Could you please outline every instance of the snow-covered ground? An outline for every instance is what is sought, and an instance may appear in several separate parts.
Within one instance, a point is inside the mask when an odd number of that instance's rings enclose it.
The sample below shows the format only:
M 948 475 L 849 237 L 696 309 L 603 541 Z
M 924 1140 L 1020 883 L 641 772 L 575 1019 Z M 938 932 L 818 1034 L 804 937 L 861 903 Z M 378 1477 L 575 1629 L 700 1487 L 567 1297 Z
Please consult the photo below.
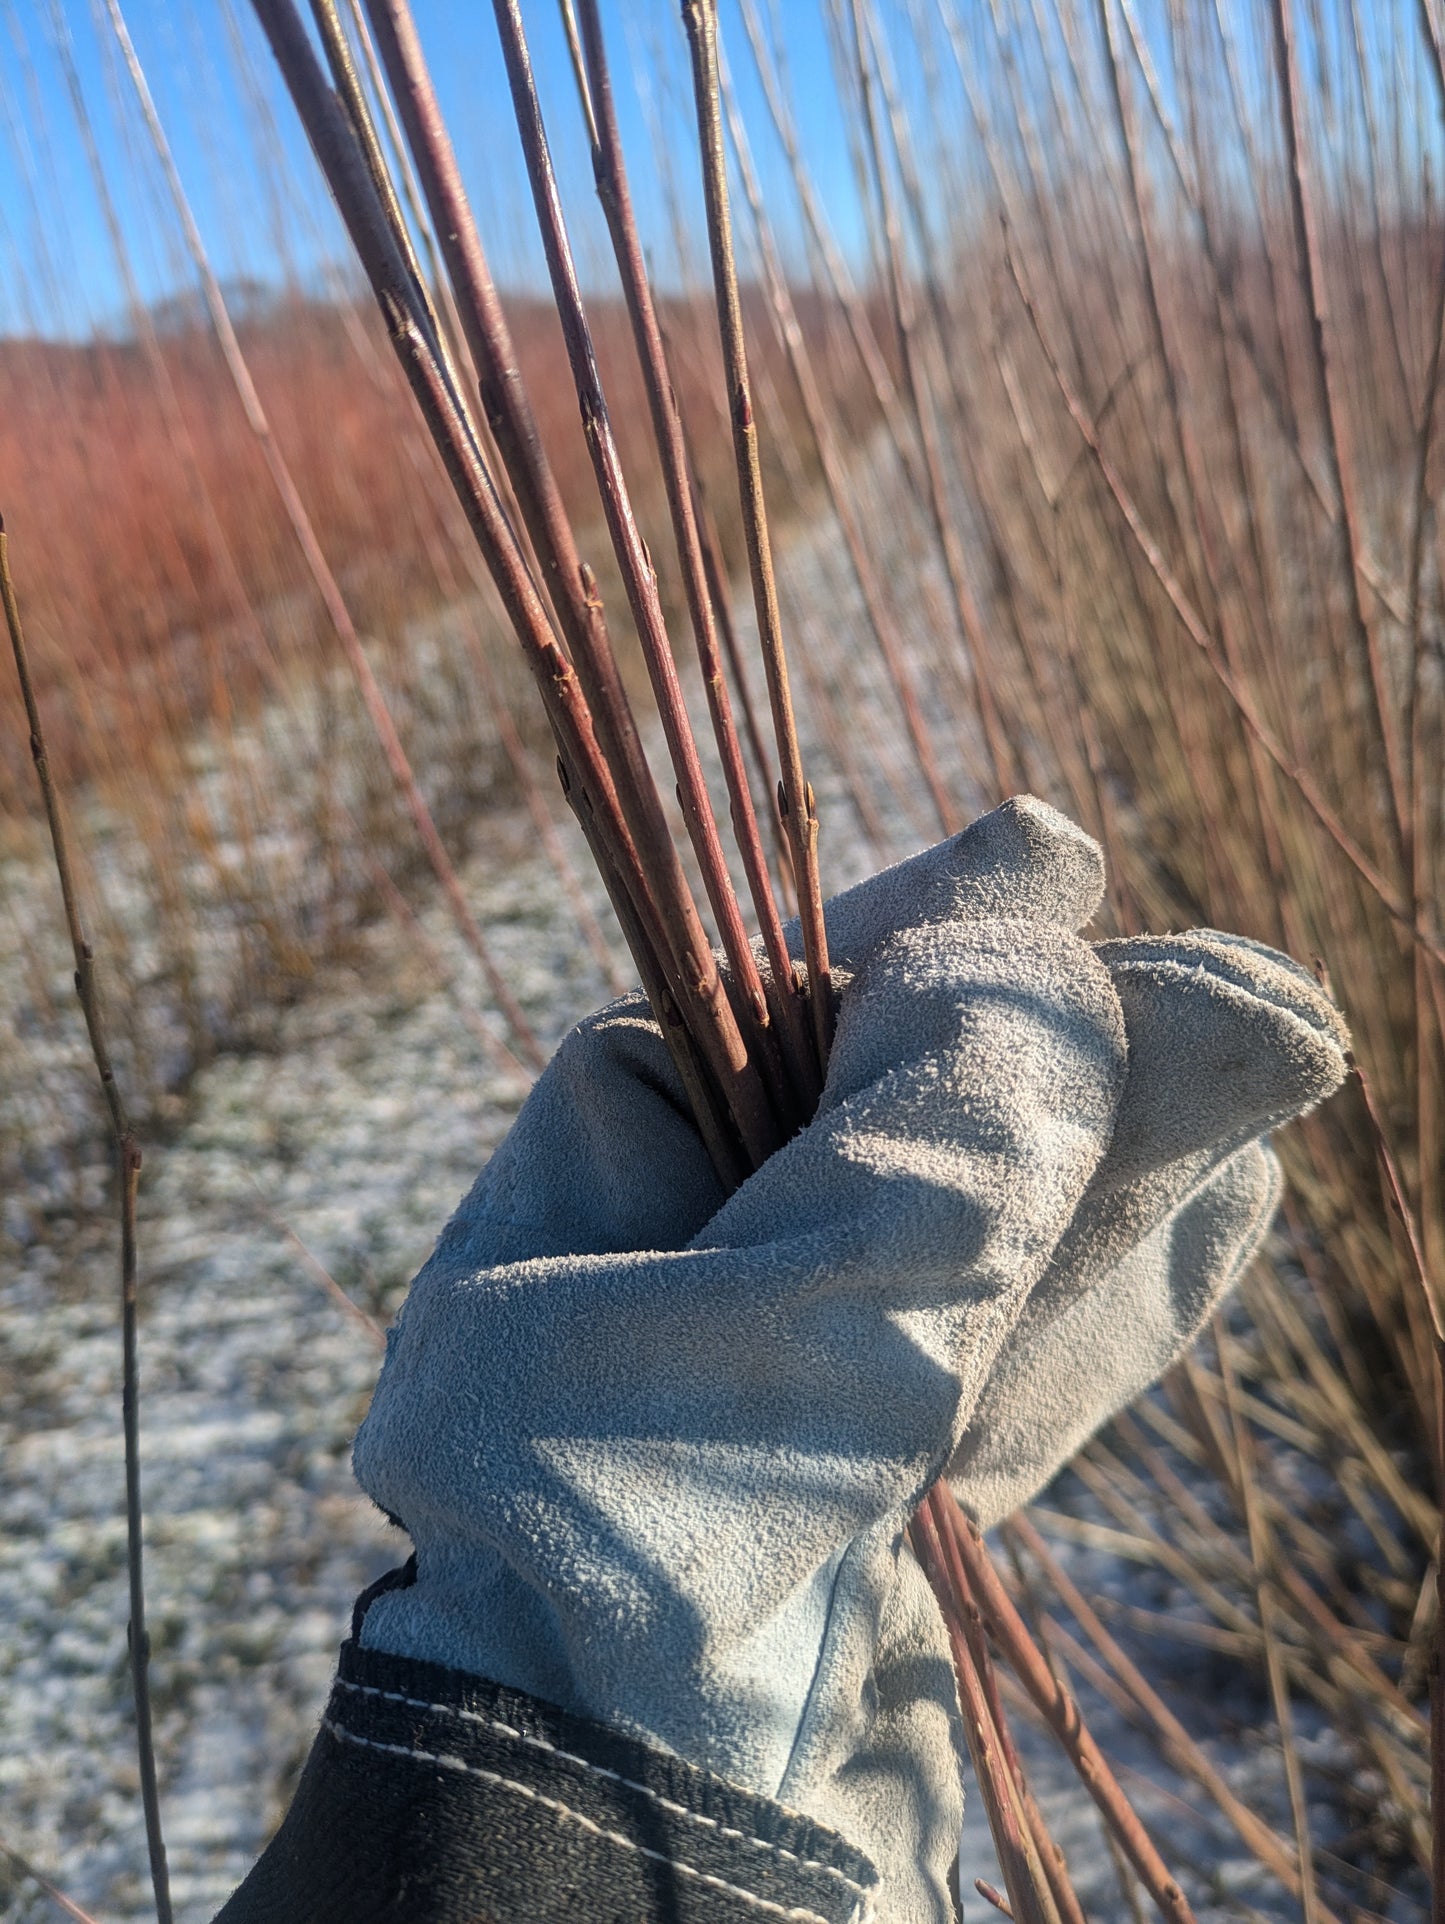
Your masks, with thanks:
M 421 905 L 421 922 L 457 973 L 455 991 L 440 986 L 402 925 L 381 920 L 272 1022 L 264 1047 L 224 1050 L 196 1076 L 169 1139 L 148 1146 L 142 1196 L 143 1430 L 150 1623 L 163 1803 L 178 1919 L 201 1924 L 226 1897 L 279 1817 L 310 1740 L 354 1593 L 405 1554 L 403 1542 L 354 1490 L 347 1453 L 378 1363 L 373 1335 L 327 1291 L 318 1264 L 367 1312 L 384 1320 L 526 1093 L 458 1020 L 456 995 L 485 1007 L 485 991 L 435 900 Z M 104 1920 L 145 1918 L 149 1895 L 129 1706 L 115 1234 L 104 1208 L 104 1167 L 34 1157 L 35 1195 L 5 1197 L 0 1282 L 0 1834 Z M 495 808 L 466 871 L 468 894 L 530 1019 L 546 1044 L 607 994 L 601 971 L 578 937 L 524 815 Z M 1114 1710 L 1085 1695 L 1101 1736 L 1205 1916 L 1290 1915 L 1222 1822 L 1198 1816 L 1198 1798 Z M 1281 1770 L 1258 1688 L 1222 1659 L 1177 1646 L 1170 1698 L 1249 1804 L 1289 1833 Z M 1020 1722 L 1019 1733 L 1041 1802 L 1096 1918 L 1130 1914 L 1090 1806 L 1058 1751 Z M 1187 1608 L 1161 1573 L 1061 1538 L 1058 1546 L 1083 1586 L 1165 1611 Z M 0 935 L 0 1052 L 35 1061 L 34 946 Z M 821 753 L 815 754 L 832 883 L 841 887 L 873 862 Z M 848 583 L 822 538 L 789 556 L 794 592 L 856 624 Z M 78 1129 L 63 1082 L 36 1083 L 3 1071 L 5 1103 L 49 1103 L 56 1131 Z M 999 1882 L 978 1797 L 971 1797 L 964 1844 L 964 1892 L 979 1875 Z M 0 1869 L 0 1915 L 28 1922 L 54 1914 L 51 1899 Z M 888 705 L 870 656 L 851 663 L 846 703 Z M 8 896 L 44 920 L 48 876 L 11 870 Z M 880 791 L 895 854 L 929 834 Z M 1305 1756 L 1329 1764 L 1332 1738 L 1304 1719 Z M 48 993 L 64 997 L 64 952 L 50 945 Z M 1088 1498 L 1065 1485 L 1047 1501 L 1087 1517 Z
M 353 1592 L 398 1558 L 398 1537 L 351 1485 L 346 1453 L 377 1367 L 372 1336 L 327 1293 L 297 1241 L 369 1310 L 388 1316 L 443 1222 L 515 1113 L 526 1084 L 500 1074 L 419 966 L 397 924 L 372 930 L 358 970 L 337 975 L 283 1017 L 274 1051 L 220 1056 L 193 1089 L 184 1130 L 147 1158 L 142 1196 L 143 1424 L 150 1622 L 168 1838 L 179 1918 L 208 1918 L 273 1824 L 308 1743 Z M 144 1917 L 148 1902 L 128 1710 L 115 1233 L 102 1215 L 30 1244 L 0 1282 L 0 1501 L 5 1545 L 0 1571 L 0 1833 L 107 1917 Z M 473 896 L 529 1014 L 548 1038 L 604 996 L 596 965 L 577 949 L 517 821 L 498 820 Z M 17 1917 L 44 1916 L 46 1901 L 15 1895 Z

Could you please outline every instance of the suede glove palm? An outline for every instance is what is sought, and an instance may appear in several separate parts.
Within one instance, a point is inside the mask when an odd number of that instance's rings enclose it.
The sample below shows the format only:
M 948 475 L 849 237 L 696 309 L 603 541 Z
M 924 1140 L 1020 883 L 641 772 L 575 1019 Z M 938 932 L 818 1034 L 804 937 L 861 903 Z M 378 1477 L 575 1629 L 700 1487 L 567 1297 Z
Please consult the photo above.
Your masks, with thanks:
M 842 988 L 837 1038 L 817 1118 L 729 1198 L 720 1190 L 644 1001 L 626 997 L 572 1032 L 411 1290 L 355 1453 L 359 1480 L 413 1535 L 419 1580 L 375 1600 L 362 1629 L 366 1644 L 485 1675 L 617 1727 L 836 1827 L 875 1859 L 883 1919 L 943 1919 L 961 1811 L 951 1670 L 938 1614 L 901 1535 L 910 1509 L 946 1465 L 986 1519 L 1030 1495 L 1081 1438 L 1177 1355 L 1264 1233 L 1277 1181 L 1259 1131 L 1329 1091 L 1341 1074 L 1339 1023 L 1314 985 L 1280 957 L 1215 936 L 1093 950 L 1074 933 L 1096 909 L 1103 881 L 1097 846 L 1052 810 L 1025 800 L 830 904 L 829 930 Z M 1107 1360 L 1078 1351 L 1079 1329 Z

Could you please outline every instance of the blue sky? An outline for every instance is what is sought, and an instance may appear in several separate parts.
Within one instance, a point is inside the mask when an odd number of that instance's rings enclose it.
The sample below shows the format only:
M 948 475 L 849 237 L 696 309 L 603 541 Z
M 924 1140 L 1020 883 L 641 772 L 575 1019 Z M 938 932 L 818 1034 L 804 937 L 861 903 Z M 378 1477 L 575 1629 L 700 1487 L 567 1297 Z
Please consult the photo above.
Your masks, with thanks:
M 74 337 L 124 322 L 126 295 L 72 101 L 67 58 L 84 99 L 142 299 L 152 303 L 193 284 L 179 236 L 101 9 L 90 0 L 0 0 L 0 333 L 59 333 Z M 120 0 L 212 259 L 224 279 L 324 283 L 327 266 L 345 258 L 340 231 L 247 0 Z M 415 0 L 418 23 L 494 266 L 505 282 L 537 281 L 542 273 L 491 13 L 484 0 Z M 692 221 L 701 217 L 688 137 L 685 46 L 675 0 L 604 0 L 603 11 L 640 222 L 661 275 L 672 270 L 671 224 L 656 162 L 658 132 L 680 161 L 677 186 Z M 862 246 L 862 215 L 835 103 L 825 28 L 810 0 L 772 0 L 784 18 L 795 104 L 812 167 L 850 253 Z M 558 9 L 552 0 L 527 0 L 526 19 L 579 257 L 593 279 L 605 271 L 605 247 Z M 748 121 L 762 127 L 761 99 L 741 28 L 735 18 L 730 43 Z M 763 144 L 764 175 L 781 187 L 781 160 Z M 792 218 L 788 193 L 774 198 L 785 236 Z
M 194 288 L 194 276 L 104 17 L 104 0 L 0 0 L 0 334 L 84 335 L 124 325 L 127 296 L 72 97 L 71 72 L 85 105 L 140 299 L 150 304 Z M 120 0 L 212 259 L 223 280 L 333 288 L 347 249 L 248 0 Z M 1438 102 L 1423 49 L 1418 0 L 1293 0 L 1322 171 L 1342 180 L 1367 164 L 1355 33 L 1364 45 L 1377 135 L 1402 164 L 1403 191 L 1414 196 L 1428 164 L 1437 201 L 1445 162 Z M 543 272 L 488 0 L 412 0 L 493 266 L 503 284 L 542 285 Z M 601 0 L 642 235 L 664 284 L 677 273 L 660 150 L 669 154 L 674 188 L 693 238 L 701 227 L 684 41 L 677 0 Z M 868 255 L 867 222 L 838 102 L 822 0 L 753 0 L 785 49 L 788 83 L 811 173 L 846 251 L 860 267 Z M 556 0 L 522 0 L 583 278 L 611 286 L 610 256 L 595 197 Z M 973 47 L 993 46 L 992 22 L 1001 19 L 1045 147 L 1067 58 L 1052 0 L 950 0 Z M 876 0 L 896 48 L 915 43 L 908 23 L 927 21 L 936 65 L 932 80 L 916 58 L 899 79 L 914 124 L 939 128 L 953 168 L 982 168 L 962 94 L 937 30 L 938 0 Z M 782 158 L 773 139 L 735 0 L 722 0 L 725 36 L 775 228 L 803 265 L 802 225 Z M 1270 99 L 1267 9 L 1262 0 L 1233 0 L 1238 69 L 1262 123 L 1257 134 L 1273 174 L 1282 170 L 1277 115 Z M 1170 0 L 1128 0 L 1151 47 L 1164 100 L 1173 113 L 1179 103 L 1170 58 Z M 924 154 L 924 189 L 936 228 L 951 216 L 958 177 Z M 985 85 L 1008 125 L 1006 90 L 996 53 L 982 53 Z M 1098 5 L 1081 0 L 1076 12 L 1097 59 Z M 1205 0 L 1185 0 L 1185 21 L 1213 20 Z

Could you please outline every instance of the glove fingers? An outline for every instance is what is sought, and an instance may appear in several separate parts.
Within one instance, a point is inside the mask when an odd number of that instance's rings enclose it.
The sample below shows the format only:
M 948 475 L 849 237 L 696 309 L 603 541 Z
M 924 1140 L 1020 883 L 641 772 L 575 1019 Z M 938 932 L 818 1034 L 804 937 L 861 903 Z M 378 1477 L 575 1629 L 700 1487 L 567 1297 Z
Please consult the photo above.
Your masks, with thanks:
M 1339 1086 L 1347 1070 L 1348 1033 L 1338 1011 L 1306 972 L 1288 958 L 1260 944 L 1206 930 L 1183 935 L 1101 943 L 1096 950 L 1110 972 L 1125 1015 L 1131 1065 L 1102 1182 L 1115 1187 L 1146 1172 L 1223 1144 L 1237 1144 L 1311 1108 Z
M 1097 909 L 1104 887 L 1102 852 L 1092 839 L 1060 813 L 1031 796 L 1011 799 L 958 834 L 838 895 L 825 906 L 830 950 L 839 966 L 856 967 L 895 931 L 987 916 L 1056 924 L 1072 932 L 1083 926 Z M 793 953 L 801 953 L 796 923 L 787 930 Z
M 1045 1274 L 991 1373 L 948 1471 L 961 1501 L 985 1530 L 1029 1501 L 1103 1423 L 1134 1400 L 1184 1353 L 1213 1309 L 1255 1257 L 1273 1219 L 1281 1188 L 1280 1165 L 1266 1142 L 1253 1141 L 1236 1151 L 1084 1290 L 1061 1255 Z
M 723 1199 L 664 1043 L 641 996 L 633 994 L 577 1025 L 535 1087 L 513 1129 L 445 1232 L 442 1242 L 472 1245 L 485 1230 L 492 1261 L 682 1246 L 699 1230 Z M 1098 845 L 1049 807 L 1026 796 L 1004 805 L 955 838 L 848 891 L 827 906 L 830 940 L 843 967 L 855 966 L 897 930 L 992 914 L 1077 927 L 1092 914 L 1102 891 L 1102 863 Z
M 991 919 L 902 931 L 873 955 L 844 996 L 824 1094 L 814 1121 L 745 1182 L 697 1236 L 698 1245 L 746 1247 L 833 1233 L 850 1218 L 875 1244 L 885 1270 L 958 1286 L 960 1267 L 986 1246 L 1022 1275 L 1031 1254 L 1044 1261 L 1077 1206 L 1106 1146 L 1125 1071 L 1124 1028 L 1109 978 L 1088 945 L 1059 928 Z
M 464 1202 L 445 1237 L 471 1240 L 485 1223 L 497 1261 L 556 1254 L 678 1247 L 690 1240 L 723 1199 L 664 1044 L 641 997 L 634 994 L 589 1018 L 570 1034 L 535 1087 L 507 1140 Z M 1005 804 L 961 834 L 833 899 L 827 908 L 830 943 L 842 968 L 855 967 L 897 930 L 992 914 L 1077 928 L 1093 913 L 1102 892 L 1102 858 L 1096 844 L 1060 814 L 1026 796 Z M 795 953 L 799 948 L 795 923 L 788 934 Z
M 1108 968 L 1124 1013 L 1130 1064 L 1110 1146 L 1059 1249 L 1054 1266 L 1080 1294 L 1159 1223 L 1233 1151 L 1328 1096 L 1345 1076 L 1348 1036 L 1340 1015 L 1310 977 L 1286 956 L 1241 939 L 1201 930 L 1187 935 L 1103 943 L 1095 950 Z

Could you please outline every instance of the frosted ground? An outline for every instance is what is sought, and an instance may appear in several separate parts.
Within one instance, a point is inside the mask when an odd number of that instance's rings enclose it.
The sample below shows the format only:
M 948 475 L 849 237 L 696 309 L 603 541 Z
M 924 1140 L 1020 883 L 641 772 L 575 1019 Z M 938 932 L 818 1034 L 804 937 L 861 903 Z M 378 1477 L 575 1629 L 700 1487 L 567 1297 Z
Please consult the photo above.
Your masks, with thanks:
M 457 971 L 455 992 L 439 985 L 401 924 L 383 919 L 272 1024 L 264 1046 L 225 1049 L 193 1079 L 168 1140 L 147 1150 L 142 1203 L 143 1433 L 153 1671 L 164 1812 L 178 1919 L 202 1924 L 234 1886 L 280 1816 L 312 1736 L 354 1593 L 405 1555 L 405 1543 L 353 1488 L 346 1459 L 378 1363 L 373 1334 L 328 1291 L 322 1269 L 368 1313 L 384 1321 L 526 1093 L 457 1016 L 457 995 L 481 1009 L 487 1000 L 441 909 L 416 890 L 423 926 Z M 3 1197 L 0 1254 L 0 1833 L 102 1920 L 144 1919 L 148 1886 L 129 1708 L 114 1231 L 105 1209 L 105 1152 L 67 1098 L 40 1003 L 65 1004 L 67 969 L 47 874 L 10 863 L 0 900 L 0 1103 L 27 1108 L 34 1126 L 21 1183 Z M 578 938 L 522 813 L 495 809 L 466 872 L 470 898 L 529 1017 L 547 1044 L 608 992 L 600 967 Z M 1087 1712 L 1205 1917 L 1284 1916 L 1234 1837 L 1111 1708 L 1083 1693 Z M 1197 1644 L 1139 1646 L 1147 1669 L 1170 1666 L 1170 1699 L 1250 1806 L 1288 1833 L 1288 1808 L 1261 1687 Z M 1039 1796 L 1094 1917 L 1130 1915 L 1091 1809 L 1059 1754 L 1018 1721 Z M 1083 1523 L 1054 1539 L 1083 1588 L 1191 1619 L 1195 1606 L 1164 1575 L 1121 1558 L 1083 1491 L 1066 1477 L 1044 1502 Z M 854 880 L 874 859 L 816 750 L 830 886 Z M 789 577 L 847 628 L 850 587 L 822 541 L 795 546 Z M 0 1916 L 30 1923 L 59 1913 L 35 1887 L 0 1870 Z M 979 1800 L 971 1795 L 964 1844 L 965 1892 L 979 1874 L 998 1882 Z M 109 876 L 139 956 L 147 936 L 117 830 Z M 839 696 L 848 706 L 887 699 L 858 660 Z M 1328 1768 L 1333 1746 L 1301 1707 L 1304 1756 Z M 900 854 L 927 833 L 881 794 Z M 1375 1892 L 1372 1907 L 1412 1919 L 1417 1907 Z M 81 1048 L 74 1022 L 61 1053 Z M 1313 1812 L 1326 1839 L 1336 1819 Z

